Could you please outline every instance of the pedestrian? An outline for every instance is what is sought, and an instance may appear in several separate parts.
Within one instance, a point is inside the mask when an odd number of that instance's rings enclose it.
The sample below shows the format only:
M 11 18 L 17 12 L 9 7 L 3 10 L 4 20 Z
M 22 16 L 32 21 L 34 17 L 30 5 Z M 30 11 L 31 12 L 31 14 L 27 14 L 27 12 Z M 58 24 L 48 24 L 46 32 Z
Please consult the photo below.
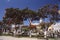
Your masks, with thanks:
M 48 30 L 44 31 L 44 38 L 47 40 L 48 40 L 48 31 L 46 31 Z

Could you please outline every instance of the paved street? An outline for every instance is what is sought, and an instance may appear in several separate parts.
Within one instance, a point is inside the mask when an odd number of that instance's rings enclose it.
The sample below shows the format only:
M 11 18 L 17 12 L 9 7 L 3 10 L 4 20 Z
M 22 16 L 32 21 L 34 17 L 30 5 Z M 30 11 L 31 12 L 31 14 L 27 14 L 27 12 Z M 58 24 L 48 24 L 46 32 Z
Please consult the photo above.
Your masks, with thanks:
M 0 36 L 0 40 L 40 40 L 36 38 L 30 38 L 26 37 L 28 38 L 23 37 L 19 38 L 8 36 Z M 42 39 L 41 38 L 41 40 L 42 40 Z
M 23 37 L 19 38 L 8 36 L 0 36 L 0 40 L 47 40 L 45 39 L 41 39 L 33 38 Z M 51 40 L 60 40 L 60 39 L 48 39 Z

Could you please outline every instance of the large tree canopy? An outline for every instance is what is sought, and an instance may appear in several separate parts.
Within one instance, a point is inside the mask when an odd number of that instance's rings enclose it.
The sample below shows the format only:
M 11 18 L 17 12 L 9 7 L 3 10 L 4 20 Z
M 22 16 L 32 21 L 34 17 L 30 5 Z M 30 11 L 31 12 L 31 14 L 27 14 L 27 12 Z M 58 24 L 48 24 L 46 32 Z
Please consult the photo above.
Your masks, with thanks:
M 42 18 L 47 18 L 49 14 L 50 15 L 52 16 L 50 20 L 54 20 L 52 21 L 57 20 L 55 21 L 59 20 L 58 16 L 56 15 L 60 15 L 58 13 L 58 9 L 59 9 L 58 5 L 52 5 L 48 4 L 50 5 L 46 5 L 39 9 L 38 8 L 38 12 L 36 12 L 32 10 L 27 7 L 21 10 L 18 8 L 6 8 L 5 12 L 6 11 L 4 18 L 3 16 L 3 19 L 4 23 L 9 24 L 13 23 L 18 24 L 20 24 L 24 22 L 22 21 L 28 18 L 33 18 L 31 19 L 37 18 L 35 19 L 39 18 L 37 19 Z
M 21 10 L 18 8 L 7 8 L 6 11 L 5 16 L 3 18 L 4 23 L 5 23 L 9 24 L 7 23 L 11 24 L 12 23 L 19 24 L 23 23 L 23 20 L 28 18 L 32 18 L 36 16 L 36 12 L 33 11 L 27 8 L 26 8 L 22 10 Z

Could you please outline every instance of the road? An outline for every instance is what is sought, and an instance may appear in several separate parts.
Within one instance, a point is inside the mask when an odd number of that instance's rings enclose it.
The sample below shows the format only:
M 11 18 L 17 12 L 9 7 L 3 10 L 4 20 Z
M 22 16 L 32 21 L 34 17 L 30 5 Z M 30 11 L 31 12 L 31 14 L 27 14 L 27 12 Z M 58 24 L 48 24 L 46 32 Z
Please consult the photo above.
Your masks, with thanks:
M 18 38 L 9 36 L 0 36 L 0 40 L 40 40 L 36 38 L 35 38 L 23 37 Z M 41 38 L 41 40 L 42 40 L 42 39 Z
M 17 37 L 5 36 L 0 36 L 0 40 L 47 40 L 45 39 L 41 39 L 35 38 L 23 37 L 17 38 Z M 48 39 L 51 40 L 57 40 L 55 39 Z M 60 40 L 60 39 L 56 39 L 59 40 Z

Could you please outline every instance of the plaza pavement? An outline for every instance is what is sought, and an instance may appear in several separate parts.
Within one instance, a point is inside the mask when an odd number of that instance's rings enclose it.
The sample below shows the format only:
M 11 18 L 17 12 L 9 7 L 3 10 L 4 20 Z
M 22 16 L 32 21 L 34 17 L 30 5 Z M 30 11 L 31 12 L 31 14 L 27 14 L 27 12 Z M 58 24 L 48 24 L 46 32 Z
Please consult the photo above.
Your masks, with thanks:
M 23 37 L 17 38 L 17 37 L 5 36 L 0 36 L 0 40 L 47 40 L 45 39 L 41 39 L 35 38 Z M 51 40 L 60 40 L 60 39 L 48 39 Z

